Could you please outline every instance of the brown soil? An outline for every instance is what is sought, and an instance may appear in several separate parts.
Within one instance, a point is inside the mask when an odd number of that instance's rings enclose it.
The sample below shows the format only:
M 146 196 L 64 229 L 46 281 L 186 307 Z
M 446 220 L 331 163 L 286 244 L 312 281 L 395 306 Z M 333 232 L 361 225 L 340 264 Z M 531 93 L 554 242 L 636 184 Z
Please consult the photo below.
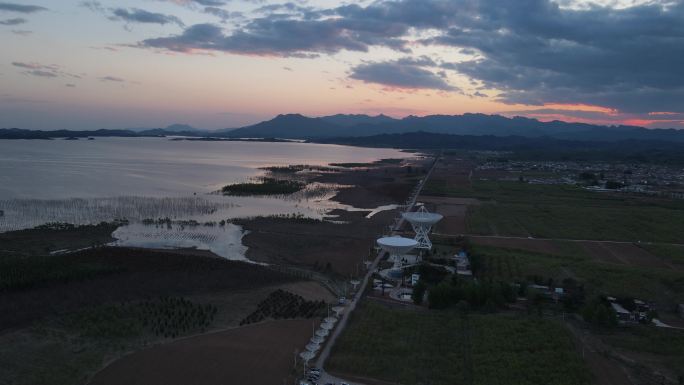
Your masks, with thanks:
M 359 208 L 374 208 L 382 205 L 403 203 L 420 178 L 424 177 L 424 173 L 430 159 L 426 160 L 413 161 L 410 170 L 406 167 L 399 165 L 384 165 L 377 167 L 354 169 L 345 169 L 339 172 L 322 174 L 312 180 L 316 182 L 340 184 L 353 187 L 341 189 L 332 200 Z
M 341 216 L 336 219 L 350 223 L 340 224 L 327 222 L 297 221 L 284 219 L 260 218 L 238 222 L 250 232 L 243 237 L 242 243 L 248 247 L 247 258 L 255 261 L 312 268 L 319 271 L 341 274 L 347 276 L 354 274 L 363 267 L 362 262 L 369 254 L 376 238 L 391 221 L 396 212 L 392 211 L 381 212 L 369 219 L 365 218 L 365 212 L 356 212 L 336 211 Z
M 247 326 L 223 332 L 202 335 L 143 350 L 124 357 L 110 365 L 96 375 L 90 383 L 94 385 L 137 385 L 171 385 L 175 384 L 182 385 L 193 384 L 197 385 L 232 384 L 255 385 L 289 383 L 293 381 L 294 352 L 302 349 L 311 334 L 311 320 L 285 320 Z
M 590 256 L 607 263 L 621 264 L 633 266 L 644 267 L 674 268 L 671 265 L 651 254 L 642 248 L 634 244 L 628 243 L 619 243 L 588 241 L 582 241 L 580 244 Z

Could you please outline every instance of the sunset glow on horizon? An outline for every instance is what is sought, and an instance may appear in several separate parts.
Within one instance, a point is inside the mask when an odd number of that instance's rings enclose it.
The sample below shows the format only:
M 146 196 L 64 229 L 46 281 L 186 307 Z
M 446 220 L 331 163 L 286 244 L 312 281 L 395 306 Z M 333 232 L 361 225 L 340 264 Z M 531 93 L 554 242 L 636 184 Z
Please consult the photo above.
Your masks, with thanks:
M 203 129 L 236 128 L 288 112 L 316 116 L 344 113 L 396 116 L 479 113 L 605 124 L 684 128 L 683 36 L 677 25 L 684 22 L 684 5 L 680 2 L 603 1 L 588 7 L 586 1 L 526 0 L 507 6 L 491 0 L 391 0 L 348 2 L 325 0 L 274 2 L 196 0 L 94 1 L 0 0 L 0 47 L 4 53 L 0 65 L 0 128 L 53 129 L 79 129 L 159 127 L 181 122 Z M 645 36 L 640 43 L 633 43 L 636 36 Z M 531 22 L 530 17 L 545 21 Z

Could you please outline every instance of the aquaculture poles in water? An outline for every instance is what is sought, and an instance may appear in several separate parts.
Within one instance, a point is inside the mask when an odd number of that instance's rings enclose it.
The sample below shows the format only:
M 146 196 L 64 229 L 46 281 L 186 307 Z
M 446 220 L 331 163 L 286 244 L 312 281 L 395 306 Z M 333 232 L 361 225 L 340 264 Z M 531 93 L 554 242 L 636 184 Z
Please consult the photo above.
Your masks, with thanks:
M 416 212 L 406 212 L 402 213 L 402 217 L 410 223 L 411 223 L 413 229 L 416 234 L 414 239 L 419 244 L 415 247 L 423 250 L 430 250 L 432 247 L 432 243 L 428 236 L 433 226 L 444 217 L 440 214 L 428 212 L 424 205 L 420 207 Z

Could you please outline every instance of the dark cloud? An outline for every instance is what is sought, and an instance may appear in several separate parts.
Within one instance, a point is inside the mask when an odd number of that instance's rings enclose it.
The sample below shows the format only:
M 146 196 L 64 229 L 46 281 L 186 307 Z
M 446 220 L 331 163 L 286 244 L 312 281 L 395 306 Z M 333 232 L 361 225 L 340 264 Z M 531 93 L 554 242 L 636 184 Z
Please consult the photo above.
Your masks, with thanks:
M 33 13 L 41 11 L 46 11 L 47 8 L 39 6 L 31 5 L 27 5 L 11 3 L 0 2 L 0 11 L 16 12 L 21 13 Z
M 144 10 L 135 8 L 129 9 L 119 8 L 111 9 L 112 13 L 111 19 L 116 20 L 121 20 L 130 23 L 148 23 L 164 25 L 167 24 L 176 24 L 180 26 L 184 26 L 183 22 L 178 18 L 174 16 L 151 12 Z
M 127 25 L 125 29 L 128 29 L 128 23 L 158 24 L 162 25 L 171 24 L 176 24 L 183 27 L 184 23 L 176 16 L 152 12 L 136 8 L 105 8 L 99 1 L 93 0 L 88 1 L 83 1 L 79 3 L 80 6 L 88 9 L 94 12 L 107 16 L 107 18 L 113 21 L 124 21 Z
M 11 26 L 13 26 L 23 24 L 27 22 L 27 20 L 23 18 L 11 18 L 13 19 L 0 20 L 0 25 Z
M 423 67 L 425 65 L 431 65 L 435 63 L 428 59 L 423 61 L 410 59 L 388 62 L 366 63 L 353 67 L 350 77 L 354 79 L 361 80 L 365 82 L 378 84 L 394 88 L 409 89 L 430 89 L 446 91 L 458 91 L 458 89 L 448 83 L 442 76 Z
M 174 3 L 179 5 L 188 6 L 192 7 L 198 5 L 200 6 L 217 7 L 225 5 L 228 1 L 220 0 L 160 0 L 158 1 Z
M 474 59 L 459 63 L 438 63 L 438 67 L 459 72 L 481 83 L 479 90 L 491 89 L 500 91 L 499 98 L 506 103 L 541 104 L 552 102 L 594 104 L 631 112 L 662 110 L 684 111 L 684 30 L 684 1 L 656 1 L 624 8 L 606 7 L 594 4 L 580 9 L 566 8 L 551 0 L 378 0 L 367 5 L 351 4 L 329 9 L 317 10 L 292 3 L 260 7 L 257 17 L 227 33 L 210 23 L 190 26 L 182 34 L 145 40 L 139 46 L 178 51 L 208 50 L 248 55 L 311 57 L 322 54 L 333 54 L 343 50 L 365 52 L 374 47 L 384 47 L 408 53 L 411 43 L 452 47 L 455 53 L 473 55 Z M 391 62 L 360 65 L 351 72 L 369 71 L 381 65 L 394 70 L 416 70 L 413 75 L 429 77 L 423 70 L 438 80 L 444 79 L 439 74 L 416 63 Z M 416 37 L 427 34 L 433 37 L 415 42 Z M 368 75 L 368 79 L 377 78 L 366 72 L 356 76 Z
M 103 82 L 126 83 L 125 82 L 127 81 L 124 79 L 119 77 L 111 76 L 105 76 L 98 78 L 98 79 Z
M 222 22 L 225 22 L 230 19 L 243 18 L 243 14 L 240 12 L 232 12 L 218 7 L 208 6 L 210 7 L 205 7 L 203 11 L 208 14 L 215 16 L 221 19 Z
M 500 98 L 508 103 L 541 104 L 552 102 L 594 104 L 632 112 L 645 112 L 660 109 L 684 111 L 684 43 L 684 4 L 679 2 L 664 6 L 656 3 L 621 9 L 595 6 L 580 10 L 563 9 L 551 1 L 523 0 L 505 4 L 491 0 L 476 2 L 477 6 L 462 15 L 458 25 L 453 25 L 440 36 L 427 42 L 473 49 L 481 55 L 481 59 L 458 64 L 457 70 L 484 83 L 486 87 L 504 91 Z
M 215 0 L 194 0 L 194 2 L 200 5 L 205 6 L 221 6 L 226 4 L 226 2 L 225 1 Z
M 370 21 L 350 24 L 349 20 L 334 18 L 315 20 L 306 20 L 275 17 L 262 17 L 250 21 L 244 28 L 227 35 L 219 28 L 210 24 L 198 24 L 190 27 L 179 35 L 163 38 L 149 39 L 142 42 L 142 46 L 188 52 L 194 50 L 213 50 L 239 54 L 290 57 L 314 57 L 321 53 L 332 54 L 343 50 L 367 52 L 370 46 L 387 46 L 400 51 L 407 51 L 404 41 L 391 36 L 395 35 L 400 36 L 408 31 L 405 29 L 401 31 L 387 31 L 393 29 L 408 28 L 400 26 L 382 26 Z
M 69 73 L 62 70 L 60 66 L 54 65 L 49 65 L 37 63 L 27 62 L 15 62 L 10 63 L 15 67 L 19 68 L 23 70 L 22 74 L 33 76 L 47 78 L 53 78 L 62 77 L 75 79 L 79 79 L 82 77 L 80 75 Z
M 11 32 L 16 35 L 21 36 L 27 36 L 32 34 L 33 32 L 34 31 L 24 30 L 12 30 Z

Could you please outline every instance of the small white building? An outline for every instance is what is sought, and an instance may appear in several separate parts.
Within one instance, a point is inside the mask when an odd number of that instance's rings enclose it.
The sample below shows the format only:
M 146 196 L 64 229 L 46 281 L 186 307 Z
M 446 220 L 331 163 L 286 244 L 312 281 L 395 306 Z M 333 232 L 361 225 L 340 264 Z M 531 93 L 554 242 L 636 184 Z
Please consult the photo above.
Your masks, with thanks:
M 456 266 L 456 270 L 457 274 L 462 275 L 466 275 L 471 276 L 472 274 L 470 262 L 467 254 L 465 251 L 461 251 L 453 257 Z

